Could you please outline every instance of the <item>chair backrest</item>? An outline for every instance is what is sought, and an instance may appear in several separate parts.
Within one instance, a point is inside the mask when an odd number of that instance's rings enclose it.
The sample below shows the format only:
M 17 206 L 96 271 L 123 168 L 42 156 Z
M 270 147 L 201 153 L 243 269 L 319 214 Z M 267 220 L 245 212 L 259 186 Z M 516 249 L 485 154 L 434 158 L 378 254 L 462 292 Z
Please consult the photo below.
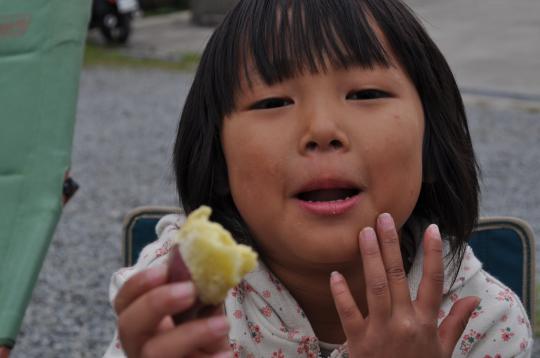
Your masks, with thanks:
M 61 212 L 64 176 L 70 165 L 71 152 L 80 74 L 90 10 L 90 0 L 49 0 L 11 1 L 0 1 L 0 250 L 0 346 L 13 347 L 35 283 Z
M 157 239 L 157 235 L 155 230 L 157 222 L 164 216 L 168 214 L 177 214 L 184 215 L 183 210 L 179 208 L 156 206 L 146 206 L 134 209 L 127 214 L 124 220 L 123 227 L 122 254 L 125 267 L 129 267 L 136 263 L 140 253 L 144 247 Z
M 535 276 L 536 270 L 534 233 L 531 228 L 525 221 L 511 217 L 482 217 L 474 231 L 469 239 L 469 244 L 478 258 L 483 264 L 484 270 L 488 272 L 513 290 L 519 296 L 529 315 L 530 320 L 534 324 L 536 296 L 536 283 Z
M 482 217 L 469 240 L 469 243 L 478 259 L 482 262 L 485 270 L 509 287 L 518 295 L 523 303 L 531 321 L 534 325 L 535 299 L 535 254 L 534 235 L 529 225 L 522 220 L 509 217 Z M 157 239 L 155 231 L 155 227 L 160 218 L 167 214 L 175 213 L 183 215 L 183 211 L 177 208 L 165 207 L 142 207 L 136 209 L 128 214 L 124 222 L 123 256 L 125 265 L 130 266 L 136 262 L 139 254 L 143 247 Z

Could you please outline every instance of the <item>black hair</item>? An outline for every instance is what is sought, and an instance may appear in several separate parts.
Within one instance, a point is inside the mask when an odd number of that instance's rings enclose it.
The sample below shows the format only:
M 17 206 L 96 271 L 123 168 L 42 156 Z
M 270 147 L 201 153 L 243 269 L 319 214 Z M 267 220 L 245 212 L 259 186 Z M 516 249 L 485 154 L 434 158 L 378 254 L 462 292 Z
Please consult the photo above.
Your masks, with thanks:
M 324 71 L 327 65 L 337 68 L 391 66 L 394 59 L 400 64 L 414 85 L 422 102 L 425 118 L 425 129 L 423 147 L 423 181 L 419 198 L 410 219 L 421 218 L 426 222 L 438 224 L 443 235 L 450 243 L 452 257 L 451 262 L 461 263 L 467 239 L 477 222 L 479 193 L 479 168 L 475 158 L 462 99 L 453 75 L 445 59 L 408 6 L 398 0 L 241 0 L 227 16 L 211 37 L 203 54 L 181 116 L 174 152 L 174 166 L 178 192 L 183 206 L 187 214 L 203 204 L 213 207 L 213 219 L 232 232 L 237 241 L 255 246 L 248 227 L 238 212 L 228 189 L 227 170 L 220 139 L 223 118 L 235 111 L 235 98 L 241 93 L 240 80 L 243 75 L 249 80 L 250 67 L 254 69 L 266 84 L 270 85 L 293 77 L 306 71 L 313 72 Z M 406 240 L 402 244 L 403 257 L 415 257 L 417 244 Z M 377 26 L 388 45 L 386 50 L 375 30 Z

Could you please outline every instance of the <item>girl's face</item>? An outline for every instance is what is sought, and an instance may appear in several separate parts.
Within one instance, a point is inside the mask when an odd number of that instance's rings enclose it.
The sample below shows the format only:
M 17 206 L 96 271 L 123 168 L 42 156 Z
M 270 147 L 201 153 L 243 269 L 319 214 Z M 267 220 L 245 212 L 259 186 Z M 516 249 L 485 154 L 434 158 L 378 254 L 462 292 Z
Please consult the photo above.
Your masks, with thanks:
M 388 68 L 378 67 L 371 69 L 353 67 L 346 70 L 329 69 L 316 74 L 304 74 L 268 87 L 253 73 L 251 89 L 244 80 L 243 90 L 237 101 L 236 111 L 224 119 L 221 139 L 227 165 L 231 193 L 238 210 L 251 230 L 264 258 L 283 265 L 315 268 L 357 262 L 359 253 L 357 236 L 363 227 L 374 226 L 378 213 L 387 212 L 392 214 L 399 229 L 410 215 L 418 199 L 422 178 L 422 147 L 424 128 L 424 117 L 421 102 L 413 85 L 401 68 L 397 66 Z

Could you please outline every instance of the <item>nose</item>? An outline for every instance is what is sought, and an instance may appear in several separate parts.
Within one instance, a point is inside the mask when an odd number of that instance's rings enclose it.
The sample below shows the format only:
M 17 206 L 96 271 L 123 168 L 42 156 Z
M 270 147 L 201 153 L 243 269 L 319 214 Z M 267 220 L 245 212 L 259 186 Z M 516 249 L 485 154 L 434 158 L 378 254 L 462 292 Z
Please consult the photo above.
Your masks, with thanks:
M 300 150 L 303 154 L 307 154 L 315 152 L 330 152 L 347 151 L 350 146 L 349 138 L 345 131 L 340 126 L 339 120 L 335 119 L 336 114 L 317 112 L 313 111 L 306 117 L 303 133 L 300 142 Z

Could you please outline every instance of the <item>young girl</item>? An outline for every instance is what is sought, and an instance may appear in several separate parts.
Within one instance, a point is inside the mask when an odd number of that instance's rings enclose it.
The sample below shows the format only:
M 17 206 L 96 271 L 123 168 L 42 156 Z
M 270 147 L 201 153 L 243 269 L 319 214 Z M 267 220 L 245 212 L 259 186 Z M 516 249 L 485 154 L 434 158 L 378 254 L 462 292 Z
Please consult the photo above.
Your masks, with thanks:
M 169 215 L 157 224 L 158 241 L 144 249 L 136 266 L 114 274 L 110 293 L 118 318 L 118 334 L 105 356 L 160 357 L 282 357 L 529 357 L 533 343 L 528 318 L 517 296 L 485 271 L 465 242 L 478 217 L 478 171 L 460 95 L 449 66 L 409 9 L 398 0 L 241 0 L 211 37 L 204 53 L 181 117 L 174 156 L 178 190 L 187 214 L 203 204 L 213 207 L 213 218 L 229 230 L 238 241 L 252 245 L 260 255 L 260 266 L 231 291 L 223 305 L 212 314 L 174 327 L 170 315 L 188 310 L 196 296 L 192 282 L 166 284 L 166 254 L 183 218 Z

